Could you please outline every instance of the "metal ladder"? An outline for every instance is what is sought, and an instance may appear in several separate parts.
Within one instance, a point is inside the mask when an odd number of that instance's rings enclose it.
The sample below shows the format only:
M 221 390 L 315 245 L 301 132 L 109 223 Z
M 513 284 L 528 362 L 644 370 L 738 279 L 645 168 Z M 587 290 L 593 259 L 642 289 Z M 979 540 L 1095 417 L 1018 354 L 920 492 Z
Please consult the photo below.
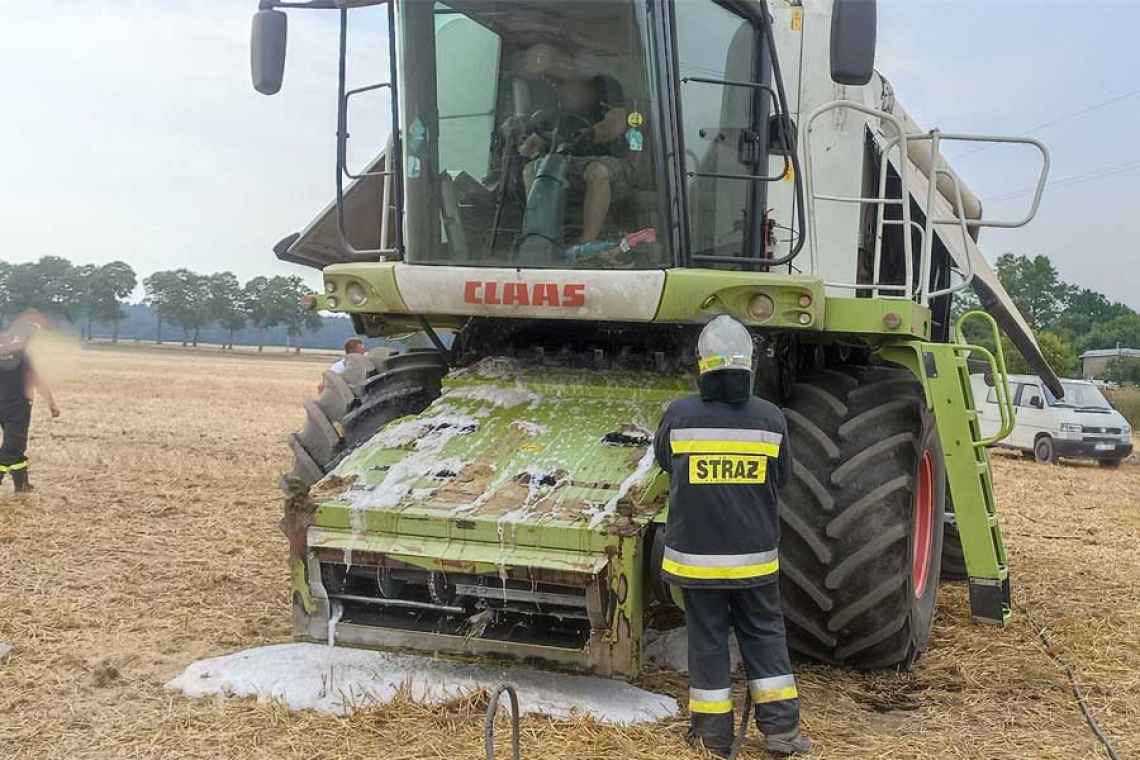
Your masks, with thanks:
M 972 616 L 975 621 L 1004 625 L 1010 618 L 1012 606 L 1009 572 L 1002 532 L 998 519 L 987 446 L 1004 438 L 1011 432 L 1014 422 L 1014 413 L 998 326 L 992 316 L 982 311 L 973 311 L 962 315 L 955 328 L 954 357 L 955 370 L 967 413 L 963 416 L 969 435 L 973 483 L 963 477 L 958 484 L 960 493 L 952 491 L 955 509 L 955 517 L 962 543 L 969 579 L 969 594 Z M 996 393 L 1002 424 L 997 433 L 989 438 L 983 437 L 973 394 L 968 361 L 971 354 L 981 354 L 988 362 Z M 971 318 L 988 323 L 996 349 L 996 356 L 983 347 L 966 343 L 963 326 Z
M 928 404 L 934 413 L 940 434 L 955 517 L 967 566 L 971 614 L 974 621 L 1003 626 L 1010 620 L 1012 606 L 1009 571 L 1003 539 L 997 513 L 987 446 L 1008 435 L 1014 423 L 1014 412 L 997 324 L 987 312 L 973 311 L 962 316 L 957 323 L 955 341 L 948 343 L 915 341 L 880 349 L 883 358 L 910 368 L 923 384 Z M 995 387 L 1002 424 L 996 435 L 988 438 L 982 436 L 979 418 L 975 408 L 968 361 L 972 355 L 986 360 Z M 989 325 L 996 347 L 996 352 L 964 340 L 963 325 L 970 320 L 983 320 Z

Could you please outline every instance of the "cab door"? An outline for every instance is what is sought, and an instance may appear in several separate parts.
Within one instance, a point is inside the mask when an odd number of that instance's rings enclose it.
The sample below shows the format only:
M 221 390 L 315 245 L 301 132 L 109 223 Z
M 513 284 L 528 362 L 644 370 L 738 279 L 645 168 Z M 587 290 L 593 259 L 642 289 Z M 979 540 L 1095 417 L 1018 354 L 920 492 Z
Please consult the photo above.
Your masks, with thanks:
M 1038 434 L 1042 432 L 1053 434 L 1049 421 L 1051 413 L 1045 403 L 1045 396 L 1039 384 L 1033 383 L 1025 383 L 1020 386 L 1016 405 L 1017 421 L 1015 427 L 1016 445 L 1021 448 L 1031 450 Z

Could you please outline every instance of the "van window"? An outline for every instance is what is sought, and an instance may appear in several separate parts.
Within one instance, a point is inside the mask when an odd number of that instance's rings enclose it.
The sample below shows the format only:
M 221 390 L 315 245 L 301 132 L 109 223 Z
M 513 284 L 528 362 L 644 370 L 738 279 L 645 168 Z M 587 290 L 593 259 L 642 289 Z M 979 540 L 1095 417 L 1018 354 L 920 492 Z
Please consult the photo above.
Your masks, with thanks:
M 986 399 L 987 403 L 995 404 L 999 403 L 997 395 L 996 387 L 990 387 Z
M 1031 408 L 1030 400 L 1035 396 L 1044 398 L 1041 390 L 1039 386 L 1027 384 L 1021 384 L 1021 395 L 1019 401 L 1018 406 L 1022 407 Z

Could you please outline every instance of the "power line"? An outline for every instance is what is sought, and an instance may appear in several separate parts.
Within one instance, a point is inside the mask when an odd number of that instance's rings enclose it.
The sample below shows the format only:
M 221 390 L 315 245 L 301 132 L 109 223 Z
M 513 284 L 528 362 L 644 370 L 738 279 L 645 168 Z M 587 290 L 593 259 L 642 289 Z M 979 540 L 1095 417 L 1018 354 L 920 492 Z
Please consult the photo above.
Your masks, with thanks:
M 1134 161 L 1112 167 L 1104 167 L 1095 171 L 1061 178 L 1047 183 L 1045 190 L 1056 190 L 1090 181 L 1114 176 L 1140 170 L 1140 161 Z M 992 197 L 987 200 L 996 202 L 1024 196 L 1035 192 L 1036 186 L 1004 195 Z
M 1023 131 L 1022 134 L 1032 134 L 1065 121 L 1085 115 L 1123 100 L 1140 94 L 1140 88 L 1116 95 L 1073 112 L 1056 117 Z M 966 152 L 958 156 L 956 160 L 960 160 L 992 148 L 996 144 L 987 144 Z

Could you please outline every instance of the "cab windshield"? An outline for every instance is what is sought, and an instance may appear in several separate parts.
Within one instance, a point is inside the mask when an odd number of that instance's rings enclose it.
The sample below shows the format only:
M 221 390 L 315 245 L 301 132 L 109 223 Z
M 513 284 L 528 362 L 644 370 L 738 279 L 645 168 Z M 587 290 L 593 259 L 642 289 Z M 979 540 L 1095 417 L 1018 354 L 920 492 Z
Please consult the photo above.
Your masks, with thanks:
M 406 227 L 406 258 L 411 263 L 575 269 L 660 268 L 671 262 L 664 220 L 665 206 L 651 152 L 658 140 L 650 71 L 647 25 L 642 6 L 630 0 L 581 0 L 541 3 L 504 0 L 402 3 L 399 22 Z

